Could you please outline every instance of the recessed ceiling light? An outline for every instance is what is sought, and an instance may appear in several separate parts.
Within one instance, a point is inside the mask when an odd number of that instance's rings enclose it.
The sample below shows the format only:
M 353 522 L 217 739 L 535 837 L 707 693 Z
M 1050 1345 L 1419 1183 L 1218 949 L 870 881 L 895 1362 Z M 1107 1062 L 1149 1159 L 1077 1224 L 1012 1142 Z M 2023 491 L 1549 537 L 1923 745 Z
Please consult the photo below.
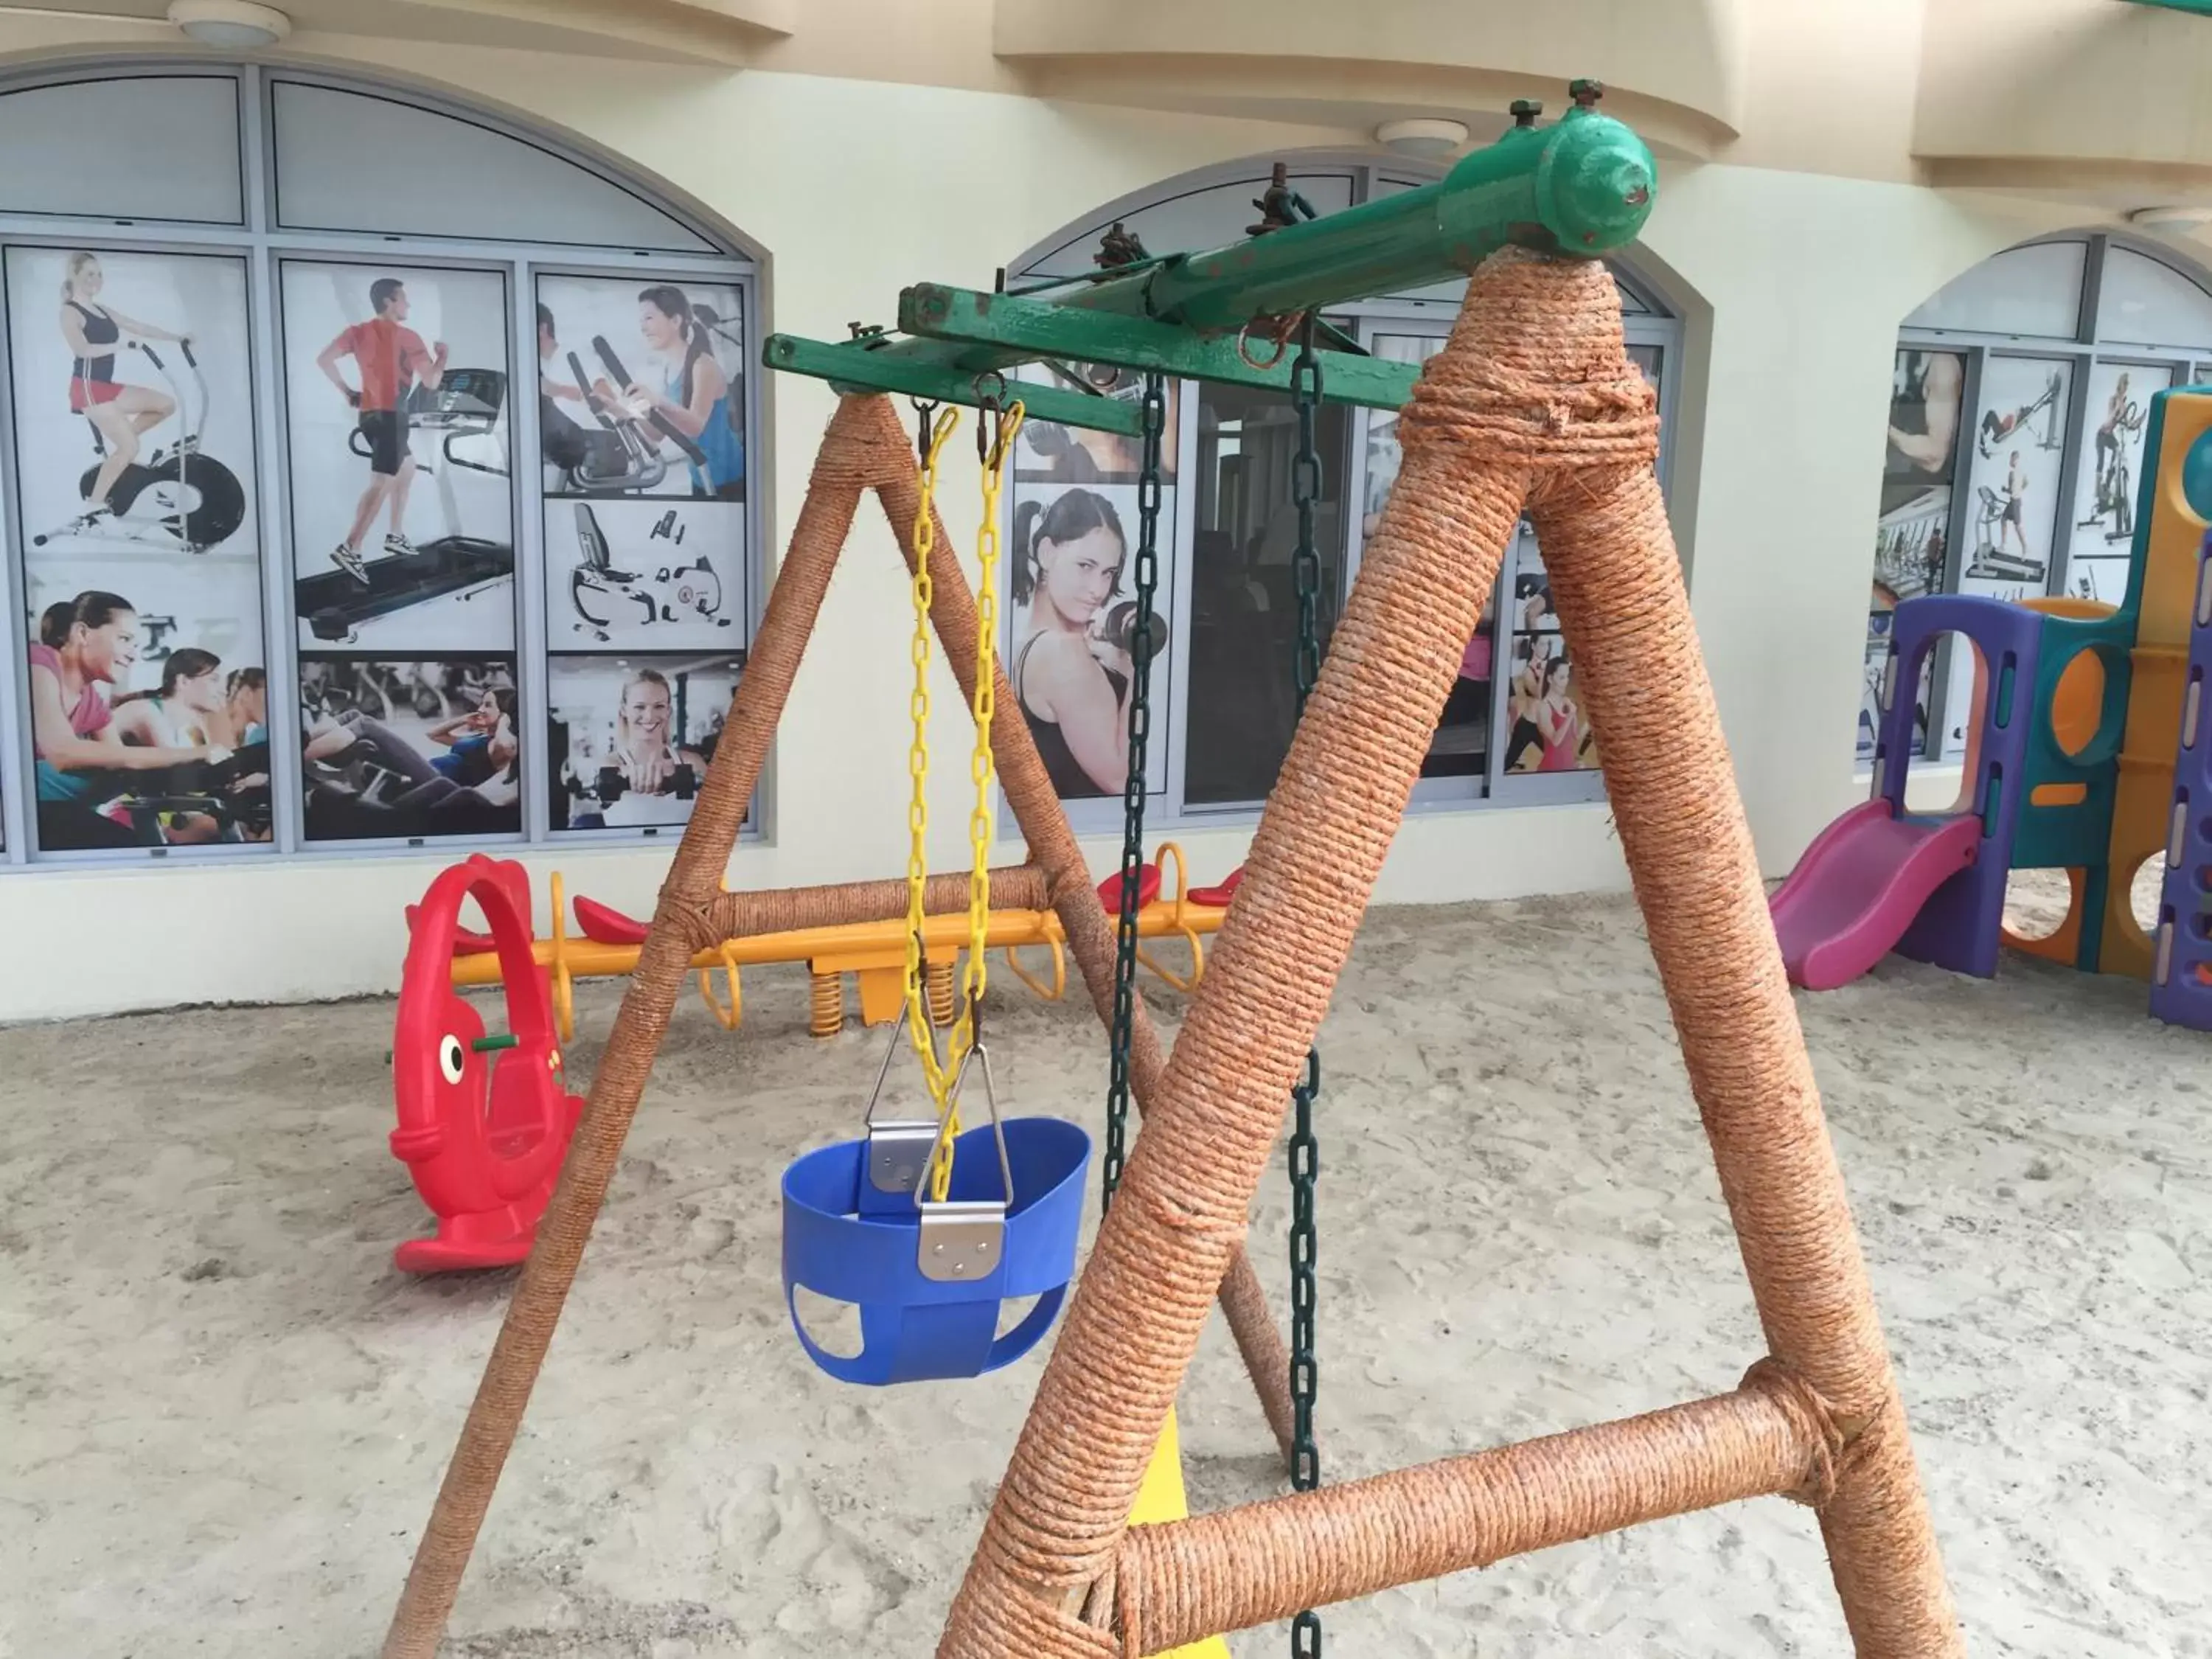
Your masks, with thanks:
M 246 0 L 172 0 L 167 9 L 167 19 L 194 42 L 222 51 L 252 51 L 267 47 L 285 38 L 291 32 L 291 21 L 283 12 Z
M 1396 153 L 1426 160 L 1439 160 L 1456 153 L 1467 143 L 1469 135 L 1468 127 L 1459 121 L 1429 118 L 1412 118 L 1384 122 L 1375 130 L 1376 141 Z
M 2212 222 L 2212 204 L 2173 204 L 2136 209 L 2127 215 L 2130 223 L 2148 230 L 2192 231 Z

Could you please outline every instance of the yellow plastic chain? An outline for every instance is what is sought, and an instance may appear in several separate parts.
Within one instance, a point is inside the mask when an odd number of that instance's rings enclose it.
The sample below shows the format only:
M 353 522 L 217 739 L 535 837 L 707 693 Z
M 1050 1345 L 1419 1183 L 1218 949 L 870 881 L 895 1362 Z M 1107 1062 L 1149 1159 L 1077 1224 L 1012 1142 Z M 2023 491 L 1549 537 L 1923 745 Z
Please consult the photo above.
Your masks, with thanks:
M 910 652 L 915 672 L 911 712 L 908 888 L 904 984 L 907 1027 L 939 1121 L 951 1118 L 942 1151 L 931 1170 L 931 1197 L 942 1201 L 950 1188 L 952 1140 L 960 1131 L 951 1091 L 975 1043 L 975 1011 L 987 987 L 990 901 L 988 865 L 993 834 L 992 793 L 996 765 L 989 732 L 995 709 L 999 505 L 1006 470 L 1025 411 L 1018 401 L 1005 411 L 982 473 L 982 517 L 979 541 L 976 668 L 971 708 L 976 731 L 969 771 L 976 792 L 969 819 L 971 853 L 963 1007 L 940 1057 L 927 1008 L 923 944 L 927 857 L 930 635 L 933 588 L 927 564 L 936 540 L 933 508 L 939 459 L 957 421 L 957 410 L 945 410 L 936 421 L 922 465 L 913 539 L 917 556 L 911 591 L 916 623 Z

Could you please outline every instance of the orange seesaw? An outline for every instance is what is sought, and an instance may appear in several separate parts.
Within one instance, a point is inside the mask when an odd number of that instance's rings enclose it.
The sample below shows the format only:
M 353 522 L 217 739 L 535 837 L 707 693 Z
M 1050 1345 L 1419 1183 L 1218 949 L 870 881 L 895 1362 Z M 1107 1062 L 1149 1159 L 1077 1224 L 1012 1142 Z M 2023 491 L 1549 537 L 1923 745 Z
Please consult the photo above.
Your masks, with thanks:
M 738 933 L 696 951 L 691 959 L 702 1000 L 724 1029 L 737 1030 L 742 1016 L 741 969 L 803 962 L 811 980 L 811 1032 L 832 1036 L 843 1029 L 846 975 L 857 981 L 861 1021 L 873 1026 L 896 1018 L 902 1006 L 906 921 L 899 917 Z M 565 884 L 556 871 L 549 877 L 550 936 L 532 939 L 531 952 L 547 979 L 562 1042 L 574 1036 L 574 983 L 580 978 L 628 976 L 636 967 L 647 924 L 581 895 L 574 902 L 576 932 L 569 932 Z M 1139 939 L 1182 940 L 1189 951 L 1188 969 L 1178 973 L 1139 944 L 1137 958 L 1148 970 L 1177 991 L 1191 990 L 1205 971 L 1204 937 L 1217 932 L 1237 879 L 1234 875 L 1218 887 L 1192 889 L 1181 848 L 1163 842 L 1139 878 Z M 1031 866 L 1019 866 L 1000 876 L 1000 884 L 1041 902 L 1036 905 L 992 909 L 986 937 L 989 948 L 1001 950 L 1011 973 L 1042 998 L 1057 1000 L 1065 994 L 1066 981 L 1063 924 L 1048 904 Z M 931 1012 L 941 1023 L 950 1023 L 956 1009 L 955 966 L 969 935 L 963 895 L 960 908 L 926 917 L 921 933 Z M 449 981 L 457 989 L 504 983 L 502 960 L 488 935 L 455 929 Z M 1100 902 L 1109 915 L 1118 912 L 1118 873 L 1099 885 Z M 1038 947 L 1048 952 L 1048 964 L 1024 963 L 1020 951 Z

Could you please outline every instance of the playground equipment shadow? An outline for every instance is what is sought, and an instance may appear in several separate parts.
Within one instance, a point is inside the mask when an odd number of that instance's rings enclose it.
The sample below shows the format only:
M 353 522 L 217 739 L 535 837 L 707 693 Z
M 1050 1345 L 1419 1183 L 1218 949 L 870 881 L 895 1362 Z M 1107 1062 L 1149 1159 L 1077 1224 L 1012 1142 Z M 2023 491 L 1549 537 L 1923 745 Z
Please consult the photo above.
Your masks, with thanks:
M 389 1252 L 427 1218 L 390 1153 L 389 1002 L 214 1011 L 0 1030 L 0 1650 L 94 1659 L 197 1651 L 359 1659 L 374 1653 L 514 1276 L 405 1279 Z M 2203 1036 L 2148 1021 L 2138 985 L 2013 957 L 1992 981 L 1892 960 L 1844 989 L 1799 1000 L 1887 1317 L 1960 1607 L 1977 1656 L 2204 1656 L 2212 1589 L 2201 1568 L 2212 1494 L 2179 1472 L 2212 1463 L 2212 1102 Z M 1031 1391 L 1041 1354 L 982 1382 L 855 1390 L 816 1373 L 787 1332 L 777 1282 L 776 1176 L 794 1153 L 850 1133 L 880 1059 L 881 1032 L 810 1040 L 803 975 L 763 975 L 734 1038 L 693 1007 L 678 1015 L 457 1611 L 448 1652 L 471 1659 L 789 1659 L 829 1652 L 927 1655 Z M 1324 1036 L 1320 1261 L 1322 1457 L 1330 1480 L 1667 1404 L 1730 1387 L 1761 1345 L 1656 978 L 1625 897 L 1376 912 L 1337 994 Z M 1407 1656 L 1833 1654 L 1848 1650 L 1809 1515 L 1766 1500 L 1613 1536 L 1330 1613 L 1332 1648 Z M 1193 1505 L 1203 1509 L 1272 1493 L 1279 1473 L 1241 1370 L 1217 1320 L 1181 1404 Z M 1100 1123 L 1104 1049 L 1087 1009 L 1008 995 L 993 1022 L 1001 1076 L 1016 1108 Z M 1283 1307 L 1287 1190 L 1278 1170 L 1256 1203 L 1254 1259 Z M 576 1074 L 588 1076 L 619 987 L 580 987 Z M 1279 1630 L 1231 1638 L 1238 1659 L 1283 1650 Z

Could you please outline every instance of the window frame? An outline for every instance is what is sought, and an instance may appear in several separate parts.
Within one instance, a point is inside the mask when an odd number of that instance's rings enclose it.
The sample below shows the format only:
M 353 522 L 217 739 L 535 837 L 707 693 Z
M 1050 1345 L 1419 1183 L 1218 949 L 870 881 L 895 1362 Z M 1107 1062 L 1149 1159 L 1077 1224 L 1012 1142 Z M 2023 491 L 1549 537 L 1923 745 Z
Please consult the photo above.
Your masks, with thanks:
M 2085 247 L 2074 335 L 2053 337 L 1900 325 L 1893 350 L 1929 349 L 1957 353 L 1966 359 L 1942 593 L 1960 592 L 1974 526 L 1967 473 L 1971 470 L 1972 433 L 1979 418 L 1984 373 L 1991 359 L 2036 359 L 2069 363 L 2065 434 L 2060 459 L 2058 504 L 2042 588 L 2045 596 L 2067 593 L 2074 564 L 2072 511 L 2080 494 L 2081 465 L 2094 463 L 2087 439 L 2090 381 L 2094 370 L 2105 365 L 2160 368 L 2168 373 L 2167 386 L 2192 384 L 2211 348 L 2107 341 L 2098 333 L 2103 276 L 2108 253 L 2115 248 L 2152 259 L 2202 289 L 2212 308 L 2212 272 L 2192 268 L 2176 251 L 2146 239 L 2107 230 L 2074 230 L 2031 239 L 1988 256 L 1994 259 L 2021 247 L 2076 242 Z M 1926 751 L 1913 757 L 1929 766 L 1955 764 L 1961 752 L 1947 747 L 1952 705 L 1951 640 L 1938 645 L 1930 681 Z M 1854 739 L 1854 769 L 1863 776 L 1871 773 L 1872 753 L 1860 753 Z
M 552 831 L 544 770 L 550 762 L 544 510 L 537 398 L 526 394 L 537 363 L 534 303 L 539 276 L 710 282 L 742 293 L 747 466 L 741 640 L 729 648 L 749 658 L 765 601 L 768 459 L 760 357 L 765 331 L 761 267 L 737 236 L 686 203 L 559 142 L 483 111 L 355 75 L 155 58 L 50 66 L 0 81 L 0 95 L 32 88 L 173 74 L 232 80 L 238 88 L 242 224 L 0 212 L 0 246 L 95 248 L 130 253 L 217 255 L 242 260 L 246 273 L 256 486 L 248 505 L 260 538 L 264 669 L 268 678 L 273 821 L 269 842 L 51 851 L 35 847 L 35 789 L 21 625 L 0 631 L 0 872 L 266 860 L 328 861 L 398 855 L 450 859 L 471 853 L 665 844 L 682 833 L 680 824 Z M 455 835 L 311 843 L 305 840 L 298 687 L 301 651 L 293 606 L 294 546 L 280 267 L 284 261 L 404 264 L 501 274 L 508 303 L 510 501 L 514 517 L 514 677 L 524 726 L 520 828 L 513 835 Z M 552 155 L 638 198 L 713 246 L 710 253 L 370 232 L 286 230 L 276 228 L 274 91 L 281 82 L 326 87 L 459 118 Z M 10 616 L 24 617 L 27 594 L 12 396 L 0 394 L 0 560 Z M 9 334 L 0 295 L 0 374 L 12 374 Z M 757 799 L 744 835 L 763 837 L 762 800 Z
M 1164 721 L 1156 719 L 1153 732 L 1167 733 L 1170 757 L 1164 790 L 1146 796 L 1147 826 L 1158 832 L 1238 827 L 1257 822 L 1264 800 L 1193 803 L 1188 794 L 1191 603 L 1200 382 L 1180 381 L 1173 545 L 1161 551 L 1174 575 Z M 1504 744 L 1494 740 L 1506 702 L 1511 639 L 1503 594 L 1510 586 L 1512 550 L 1509 546 L 1490 611 L 1505 648 L 1493 647 L 1492 740 L 1480 778 L 1421 779 L 1407 809 L 1415 813 L 1587 805 L 1605 799 L 1602 769 L 1569 774 L 1501 774 Z M 1243 157 L 1155 182 L 1073 219 L 1028 248 L 1006 268 L 1010 286 L 1036 275 L 1034 267 L 1106 226 L 1152 206 L 1249 178 L 1264 179 L 1272 157 Z M 1656 346 L 1661 351 L 1660 404 L 1662 439 L 1657 471 L 1663 495 L 1671 493 L 1672 432 L 1679 404 L 1686 325 L 1634 264 L 1633 252 L 1605 261 L 1618 283 L 1641 310 L 1623 312 L 1629 343 Z M 1401 294 L 1328 307 L 1328 317 L 1369 347 L 1378 333 L 1446 336 L 1460 310 L 1459 299 Z M 1285 154 L 1292 174 L 1349 175 L 1353 205 L 1441 179 L 1443 170 L 1322 152 Z M 1364 500 L 1370 411 L 1351 407 L 1341 465 L 1343 599 L 1358 574 L 1362 552 L 1354 503 Z M 1071 825 L 1079 836 L 1117 833 L 1123 809 L 1117 796 L 1064 802 Z M 1004 532 L 1011 539 L 1014 491 L 1009 490 Z M 1001 837 L 1011 835 L 1009 817 L 1001 813 Z

